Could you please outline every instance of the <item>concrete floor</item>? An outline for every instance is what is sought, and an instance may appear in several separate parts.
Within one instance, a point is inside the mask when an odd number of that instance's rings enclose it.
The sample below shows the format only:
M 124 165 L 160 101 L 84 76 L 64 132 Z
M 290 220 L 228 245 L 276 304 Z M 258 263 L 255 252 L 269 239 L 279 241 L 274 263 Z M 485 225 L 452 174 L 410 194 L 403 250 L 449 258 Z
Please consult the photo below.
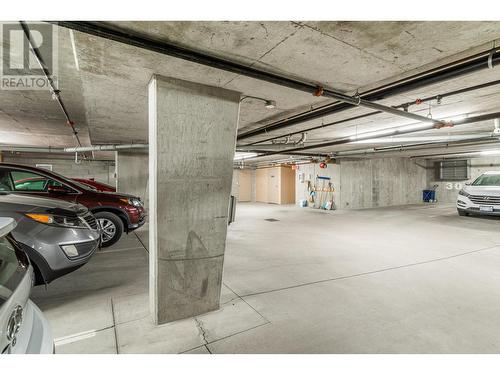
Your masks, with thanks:
M 236 222 L 231 225 L 228 235 L 220 311 L 155 327 L 150 322 L 147 299 L 148 273 L 147 250 L 136 235 L 125 236 L 118 244 L 95 255 L 85 267 L 52 283 L 47 289 L 36 287 L 32 298 L 44 311 L 53 328 L 57 353 L 390 353 L 500 353 L 500 235 L 498 219 L 459 217 L 453 206 L 419 205 L 376 209 L 327 212 L 305 208 L 259 204 L 239 204 Z M 137 233 L 147 246 L 147 230 Z

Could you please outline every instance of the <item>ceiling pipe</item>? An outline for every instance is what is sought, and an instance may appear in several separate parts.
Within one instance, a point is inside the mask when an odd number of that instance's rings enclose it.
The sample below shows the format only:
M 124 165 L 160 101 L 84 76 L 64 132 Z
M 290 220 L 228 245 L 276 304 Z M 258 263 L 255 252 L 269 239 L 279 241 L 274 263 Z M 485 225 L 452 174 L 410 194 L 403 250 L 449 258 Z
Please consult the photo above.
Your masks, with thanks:
M 254 150 L 257 148 L 261 151 L 265 152 L 266 151 L 285 150 L 290 148 L 291 144 L 283 143 L 282 143 L 277 143 L 273 144 L 268 144 L 256 146 L 249 146 L 245 145 L 236 147 L 236 151 L 239 151 Z
M 109 27 L 93 22 L 71 21 L 56 21 L 55 24 L 89 34 L 160 53 L 166 55 L 237 74 L 308 93 L 318 97 L 322 96 L 335 99 L 355 107 L 363 107 L 373 109 L 413 120 L 424 122 L 430 121 L 435 125 L 445 125 L 441 122 L 419 115 L 369 101 L 359 95 L 352 97 L 334 90 L 325 88 L 320 85 L 294 79 L 240 64 L 236 62 L 219 58 L 162 41 L 155 40 L 113 27 Z
M 458 157 L 465 157 L 463 156 L 472 157 L 481 157 L 496 156 L 496 151 L 494 155 L 492 155 L 484 154 L 485 151 L 494 151 L 492 150 L 471 150 L 462 152 L 443 153 L 439 153 L 422 155 L 414 156 L 410 157 L 410 159 L 424 159 L 437 158 Z
M 13 146 L 11 145 L 0 145 L 0 151 L 13 152 L 21 152 L 42 153 L 63 153 L 65 148 L 45 147 Z
M 124 144 L 106 145 L 102 145 L 88 146 L 67 148 L 61 149 L 64 152 L 72 153 L 73 152 L 79 152 L 102 151 L 115 151 L 119 150 L 142 149 L 146 149 L 150 148 L 148 144 L 139 144 L 135 143 L 133 144 Z M 284 150 L 282 155 L 301 156 L 326 157 L 327 155 L 323 153 L 311 153 L 295 152 L 291 152 Z M 254 152 L 260 152 L 259 150 Z
M 365 100 L 376 101 L 400 94 L 406 93 L 419 88 L 442 82 L 448 80 L 453 79 L 485 69 L 491 69 L 497 65 L 500 61 L 500 57 L 499 48 L 495 48 L 490 51 L 485 51 L 463 59 L 441 66 L 435 68 L 368 91 L 360 94 Z M 338 113 L 354 107 L 345 103 L 331 103 L 264 126 L 260 128 L 249 131 L 238 136 L 238 141 L 259 135 L 289 127 L 297 124 Z M 370 116 L 378 113 L 373 113 L 365 116 Z
M 446 143 L 452 141 L 466 139 L 470 139 L 470 137 L 466 135 L 446 135 L 446 141 L 443 141 L 441 136 L 435 135 L 430 136 L 412 137 L 403 138 L 401 137 L 389 137 L 385 139 L 381 139 L 377 142 L 373 142 L 369 139 L 365 140 L 361 140 L 353 142 L 357 144 L 368 143 L 378 143 L 384 141 L 381 143 L 388 143 L 404 145 L 402 142 L 413 142 L 420 141 L 424 144 L 437 142 L 442 143 Z M 274 144 L 264 144 L 257 146 L 260 151 L 264 152 L 268 151 L 285 150 L 289 147 L 288 144 L 276 143 Z M 237 151 L 255 150 L 256 146 L 246 145 L 241 145 L 236 148 Z M 491 133 L 487 133 L 485 132 L 476 137 L 479 138 L 490 137 Z M 318 140 L 314 141 L 312 139 L 309 143 L 327 142 L 327 140 L 322 141 Z M 400 147 L 398 146 L 386 146 L 389 147 Z M 376 148 L 379 149 L 385 148 L 384 147 Z
M 465 138 L 458 140 L 448 141 L 425 142 L 410 144 L 402 144 L 397 146 L 393 146 L 377 148 L 362 149 L 338 152 L 333 155 L 334 158 L 350 158 L 360 156 L 367 156 L 388 153 L 418 151 L 436 148 L 450 148 L 477 145 L 486 145 L 500 142 L 499 141 L 498 137 L 488 136 L 478 137 Z
M 257 166 L 269 164 L 269 165 L 274 164 L 294 164 L 301 161 L 309 161 L 315 159 L 319 159 L 317 158 L 309 156 L 308 156 L 306 157 L 286 158 L 276 160 L 262 161 L 257 162 L 252 164 L 252 165 Z
M 375 139 L 405 134 L 409 134 L 436 129 L 436 125 L 432 124 L 419 126 L 419 129 L 411 129 L 414 124 L 405 125 L 391 128 L 381 129 L 377 131 L 364 133 L 341 138 L 332 141 L 295 148 L 284 151 L 277 151 L 265 153 L 252 158 L 253 159 L 266 156 L 276 155 L 286 151 L 291 152 L 302 151 L 333 146 L 338 145 L 352 143 L 361 139 Z M 456 126 L 474 123 L 482 121 L 491 120 L 500 117 L 500 112 L 496 112 L 462 119 L 452 123 L 452 126 Z M 402 130 L 405 127 L 410 129 Z
M 468 92 L 490 87 L 500 84 L 500 80 L 496 80 L 481 84 L 436 95 L 400 104 L 394 107 L 397 108 L 407 108 L 412 105 L 418 105 L 417 102 L 421 104 L 429 102 L 434 100 L 438 101 L 448 97 Z M 272 141 L 285 137 L 299 134 L 305 131 L 312 131 L 351 121 L 369 117 L 382 113 L 379 111 L 372 112 L 328 123 L 315 126 L 289 133 L 285 135 L 281 135 L 256 141 L 251 143 L 247 143 L 248 146 L 252 145 L 261 144 L 265 142 Z
M 139 144 L 126 144 L 104 145 L 87 146 L 66 148 L 48 147 L 13 146 L 11 145 L 0 145 L 0 151 L 15 152 L 44 153 L 74 153 L 83 152 L 106 151 L 111 151 L 133 149 L 146 149 L 149 147 L 148 144 Z
M 44 74 L 49 85 L 53 100 L 56 100 L 66 119 L 66 124 L 70 127 L 75 138 L 77 142 L 78 146 L 82 146 L 78 133 L 75 128 L 74 123 L 71 119 L 62 99 L 60 94 L 60 90 L 56 87 L 54 82 L 52 78 L 52 75 L 43 59 L 43 58 L 38 48 L 33 41 L 33 39 L 29 28 L 25 21 L 19 21 L 20 24 L 27 39 L 33 53 Z
M 306 142 L 307 138 L 307 133 L 302 131 L 300 139 L 293 141 L 290 140 L 290 136 L 285 137 L 285 140 L 282 142 L 276 141 L 275 143 L 273 140 L 272 144 L 265 145 L 261 145 L 258 147 L 267 146 L 272 149 L 272 146 L 283 146 L 285 147 L 290 144 L 293 145 L 297 145 L 301 144 L 302 145 Z M 239 146 L 237 145 L 236 149 L 243 149 L 246 147 L 252 147 L 249 145 L 245 145 Z
M 138 149 L 146 149 L 150 146 L 147 144 L 116 144 L 114 145 L 102 145 L 86 146 L 80 147 L 64 148 L 63 151 L 66 152 L 80 152 L 101 151 L 115 151 L 119 150 Z

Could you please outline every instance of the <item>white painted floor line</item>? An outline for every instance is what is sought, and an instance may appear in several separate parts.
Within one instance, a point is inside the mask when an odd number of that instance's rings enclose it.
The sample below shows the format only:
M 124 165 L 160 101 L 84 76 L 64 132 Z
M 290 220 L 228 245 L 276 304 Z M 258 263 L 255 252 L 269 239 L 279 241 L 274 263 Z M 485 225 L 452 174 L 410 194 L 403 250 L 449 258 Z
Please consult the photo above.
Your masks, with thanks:
M 81 332 L 75 334 L 57 338 L 54 341 L 55 346 L 61 346 L 75 342 L 83 340 L 94 337 L 96 336 L 97 330 L 91 330 L 87 331 Z
M 110 253 L 126 251 L 133 250 L 143 250 L 143 247 L 141 246 L 137 246 L 139 247 L 134 247 L 119 249 L 109 250 L 105 250 L 97 251 L 96 254 Z

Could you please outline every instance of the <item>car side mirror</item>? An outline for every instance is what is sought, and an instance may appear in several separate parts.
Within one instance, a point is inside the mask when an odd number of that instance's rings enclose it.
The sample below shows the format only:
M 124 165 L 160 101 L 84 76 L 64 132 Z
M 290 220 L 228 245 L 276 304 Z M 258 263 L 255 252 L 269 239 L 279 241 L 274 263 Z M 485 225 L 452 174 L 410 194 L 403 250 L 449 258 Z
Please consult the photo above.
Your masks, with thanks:
M 471 182 L 466 182 L 465 185 L 467 186 L 471 185 Z
M 47 189 L 47 190 L 49 193 L 60 194 L 66 194 L 68 193 L 67 189 L 62 186 L 57 186 L 49 185 Z

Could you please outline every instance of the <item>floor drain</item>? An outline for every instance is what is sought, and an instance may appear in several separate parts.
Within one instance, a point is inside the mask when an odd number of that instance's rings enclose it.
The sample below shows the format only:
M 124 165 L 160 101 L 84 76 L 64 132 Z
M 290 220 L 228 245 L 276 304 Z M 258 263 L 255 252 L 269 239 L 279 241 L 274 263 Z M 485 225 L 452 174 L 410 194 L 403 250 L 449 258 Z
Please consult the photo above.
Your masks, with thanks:
M 279 220 L 272 218 L 267 218 L 269 219 L 264 219 L 265 221 L 274 222 L 279 221 Z

